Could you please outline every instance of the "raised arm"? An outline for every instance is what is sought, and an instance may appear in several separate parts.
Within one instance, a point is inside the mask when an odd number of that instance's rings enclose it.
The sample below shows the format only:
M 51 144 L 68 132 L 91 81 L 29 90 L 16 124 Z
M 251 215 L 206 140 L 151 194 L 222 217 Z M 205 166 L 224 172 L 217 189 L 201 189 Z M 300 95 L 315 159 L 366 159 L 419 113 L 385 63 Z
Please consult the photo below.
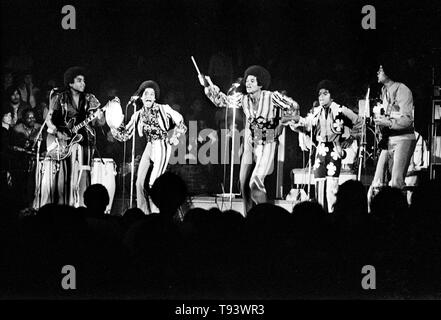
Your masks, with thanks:
M 207 97 L 212 101 L 215 106 L 220 107 L 227 107 L 229 102 L 228 97 L 225 93 L 221 92 L 219 87 L 213 84 L 208 76 L 204 78 L 203 74 L 198 76 L 198 77 L 200 84 L 204 87 L 204 91 Z
M 290 125 L 292 123 L 297 123 L 300 119 L 299 107 L 298 103 L 291 98 L 279 92 L 276 91 L 272 93 L 271 98 L 274 105 L 282 110 L 281 120 L 280 124 L 284 126 Z
M 290 97 L 287 96 L 277 91 L 273 92 L 272 93 L 271 98 L 275 106 L 279 107 L 288 113 L 293 114 L 297 111 L 299 110 L 299 106 L 297 102 Z
M 317 124 L 317 120 L 314 121 L 315 118 L 313 113 L 308 113 L 306 117 L 303 117 L 299 116 L 298 119 L 291 120 L 289 123 L 290 128 L 294 131 L 296 132 L 303 133 L 309 132 L 311 131 L 313 126 Z
M 217 85 L 211 85 L 213 86 L 205 87 L 204 91 L 207 97 L 212 101 L 215 106 L 220 107 L 227 107 L 228 105 L 228 98 L 226 94 L 220 91 L 219 87 L 215 86 Z

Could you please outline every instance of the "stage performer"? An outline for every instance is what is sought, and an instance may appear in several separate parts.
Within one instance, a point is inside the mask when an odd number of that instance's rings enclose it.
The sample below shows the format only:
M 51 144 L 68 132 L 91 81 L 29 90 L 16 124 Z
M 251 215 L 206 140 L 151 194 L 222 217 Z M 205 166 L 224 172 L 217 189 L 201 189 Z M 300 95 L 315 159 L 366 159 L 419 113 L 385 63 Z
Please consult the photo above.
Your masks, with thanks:
M 137 207 L 147 214 L 153 213 L 148 195 L 150 189 L 157 178 L 164 173 L 167 167 L 171 153 L 172 145 L 177 145 L 179 142 L 179 137 L 187 131 L 182 115 L 166 104 L 160 104 L 156 102 L 160 96 L 160 89 L 157 83 L 151 80 L 141 83 L 132 100 L 141 105 L 141 109 L 134 113 L 126 126 L 120 130 L 112 129 L 112 133 L 117 140 L 125 141 L 133 137 L 136 129 L 140 137 L 144 136 L 147 142 L 139 164 L 136 182 L 136 187 Z M 148 190 L 145 189 L 145 182 L 150 165 L 150 161 L 154 162 L 151 174 L 148 181 Z
M 86 83 L 86 70 L 80 67 L 75 66 L 68 68 L 64 74 L 64 88 L 53 93 L 50 97 L 49 109 L 46 121 L 48 135 L 46 141 L 47 153 L 40 183 L 40 191 L 34 200 L 34 206 L 41 206 L 48 203 L 68 204 L 75 207 L 84 206 L 83 194 L 90 183 L 90 174 L 92 157 L 95 150 L 95 132 L 92 126 L 105 124 L 103 113 L 99 108 L 100 104 L 96 97 L 90 93 L 85 93 Z M 87 123 L 78 133 L 81 138 L 79 142 L 72 143 L 72 125 L 78 125 L 92 115 L 96 116 L 92 121 Z M 69 149 L 70 153 L 65 159 L 61 159 Z
M 331 81 L 327 80 L 321 80 L 317 87 L 319 106 L 315 108 L 304 119 L 302 116 L 298 122 L 292 122 L 290 125 L 293 130 L 311 135 L 313 144 L 316 145 L 315 161 L 313 166 L 314 174 L 316 197 L 317 201 L 329 212 L 333 212 L 333 206 L 335 202 L 339 184 L 339 178 L 342 164 L 342 160 L 346 155 L 343 149 L 350 146 L 360 131 L 362 119 L 350 109 L 344 106 L 337 104 L 333 99 L 336 94 L 335 84 Z M 345 127 L 350 127 L 350 133 L 347 139 L 341 138 L 345 131 Z
M 377 75 L 379 83 L 383 85 L 381 92 L 382 107 L 384 111 L 374 119 L 376 125 L 381 133 L 381 140 L 378 146 L 382 149 L 378 160 L 373 181 L 368 193 L 369 203 L 374 193 L 375 195 L 381 187 L 388 185 L 402 190 L 405 186 L 405 178 L 416 144 L 416 138 L 414 128 L 414 109 L 412 92 L 407 86 L 402 83 L 393 81 L 392 77 L 395 77 L 395 61 L 391 63 L 380 65 Z M 390 177 L 389 184 L 387 177 Z
M 274 164 L 274 159 L 278 138 L 282 131 L 284 125 L 288 125 L 290 119 L 298 112 L 299 106 L 294 100 L 276 91 L 268 91 L 271 79 L 270 73 L 263 67 L 255 65 L 246 69 L 239 92 L 230 96 L 220 91 L 219 87 L 213 84 L 210 78 L 199 74 L 199 80 L 208 98 L 218 107 L 226 107 L 232 103 L 242 108 L 246 117 L 244 149 L 242 156 L 240 170 L 240 183 L 244 206 L 244 216 L 256 204 L 267 202 L 268 198 L 264 183 L 265 177 L 273 172 Z

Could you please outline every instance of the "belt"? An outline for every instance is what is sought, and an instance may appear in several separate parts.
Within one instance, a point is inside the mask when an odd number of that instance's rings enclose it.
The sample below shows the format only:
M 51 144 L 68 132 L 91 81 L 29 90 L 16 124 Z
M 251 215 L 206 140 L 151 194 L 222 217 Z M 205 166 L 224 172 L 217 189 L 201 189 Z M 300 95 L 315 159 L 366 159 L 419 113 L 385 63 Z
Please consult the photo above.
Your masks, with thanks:
M 274 142 L 276 140 L 275 133 L 275 129 L 277 126 L 278 121 L 275 121 L 275 119 L 268 120 L 262 117 L 251 119 L 253 118 L 248 119 L 250 126 L 251 136 L 254 143 L 258 144 L 262 144 Z

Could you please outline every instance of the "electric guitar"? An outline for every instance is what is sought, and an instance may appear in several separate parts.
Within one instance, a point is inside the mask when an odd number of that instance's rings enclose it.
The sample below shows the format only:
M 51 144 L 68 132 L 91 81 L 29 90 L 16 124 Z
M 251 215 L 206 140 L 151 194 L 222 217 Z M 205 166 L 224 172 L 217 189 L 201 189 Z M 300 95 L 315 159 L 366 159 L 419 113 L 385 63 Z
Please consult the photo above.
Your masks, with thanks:
M 80 142 L 84 139 L 83 135 L 79 131 L 85 127 L 88 135 L 95 137 L 95 133 L 91 127 L 86 126 L 98 116 L 98 110 L 105 111 L 108 107 L 108 104 L 101 108 L 97 108 L 94 112 L 88 115 L 85 120 L 74 126 L 75 119 L 70 119 L 66 125 L 62 127 L 60 131 L 68 135 L 68 140 L 58 139 L 56 134 L 48 134 L 46 139 L 47 151 L 46 156 L 51 158 L 55 160 L 63 160 L 71 155 L 73 146 Z
M 390 131 L 391 130 L 387 127 L 381 127 L 377 125 L 375 125 L 375 131 L 377 135 L 378 139 L 378 148 L 384 150 L 382 149 L 387 149 L 388 142 Z M 383 116 L 390 117 L 387 113 L 388 109 L 388 104 L 385 100 L 382 104 L 377 104 L 377 105 L 374 109 L 374 113 L 376 117 Z

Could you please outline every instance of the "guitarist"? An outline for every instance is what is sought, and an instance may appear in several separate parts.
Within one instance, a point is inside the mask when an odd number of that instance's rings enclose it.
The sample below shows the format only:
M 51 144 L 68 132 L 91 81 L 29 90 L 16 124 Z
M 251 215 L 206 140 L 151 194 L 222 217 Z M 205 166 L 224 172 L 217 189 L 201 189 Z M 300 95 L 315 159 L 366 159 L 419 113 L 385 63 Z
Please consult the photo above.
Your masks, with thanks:
M 68 204 L 76 207 L 84 205 L 83 194 L 90 183 L 90 168 L 95 143 L 93 125 L 98 124 L 102 125 L 105 121 L 102 111 L 97 108 L 101 105 L 93 94 L 85 93 L 85 69 L 75 66 L 68 68 L 64 74 L 64 88 L 50 96 L 49 110 L 46 120 L 48 136 L 47 143 L 47 154 L 56 162 L 56 174 L 51 170 L 45 170 L 42 180 L 40 205 L 50 202 L 56 202 L 60 204 Z M 73 126 L 78 124 L 87 118 L 89 114 L 97 112 L 97 119 L 78 132 L 81 141 L 72 145 L 70 156 L 61 161 L 59 152 L 71 142 L 72 134 L 71 130 Z
M 416 145 L 416 140 L 414 130 L 414 109 L 412 93 L 410 89 L 402 83 L 393 81 L 394 74 L 393 63 L 380 65 L 377 75 L 378 82 L 382 84 L 381 97 L 384 106 L 386 106 L 385 114 L 374 119 L 376 125 L 379 127 L 382 134 L 382 141 L 379 145 L 383 147 L 379 156 L 373 181 L 368 193 L 369 202 L 372 196 L 382 187 L 388 184 L 385 174 L 389 173 L 390 178 L 389 183 L 390 186 L 401 189 L 405 186 L 405 178 L 410 161 Z

